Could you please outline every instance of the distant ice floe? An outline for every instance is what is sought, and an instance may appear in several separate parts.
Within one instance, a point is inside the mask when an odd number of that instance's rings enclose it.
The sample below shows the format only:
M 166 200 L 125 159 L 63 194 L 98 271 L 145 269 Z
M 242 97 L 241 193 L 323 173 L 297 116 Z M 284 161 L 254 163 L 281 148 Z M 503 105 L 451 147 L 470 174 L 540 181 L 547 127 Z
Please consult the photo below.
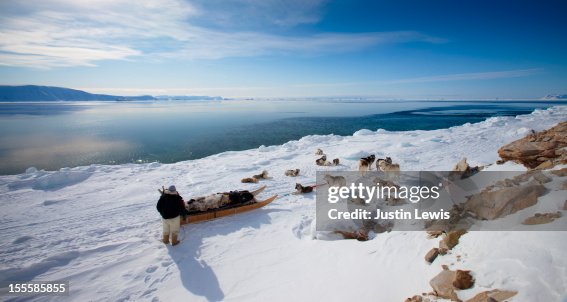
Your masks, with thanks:
M 360 136 L 375 135 L 373 134 L 377 133 L 370 130 L 366 129 L 362 129 L 353 133 L 353 136 Z

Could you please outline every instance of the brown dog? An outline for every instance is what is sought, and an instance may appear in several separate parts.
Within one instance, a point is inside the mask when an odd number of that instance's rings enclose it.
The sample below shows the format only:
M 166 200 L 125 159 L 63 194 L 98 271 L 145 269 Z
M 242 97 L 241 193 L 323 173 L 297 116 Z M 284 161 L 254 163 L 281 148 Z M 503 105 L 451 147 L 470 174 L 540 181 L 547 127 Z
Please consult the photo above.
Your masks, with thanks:
M 266 179 L 270 178 L 268 177 L 268 173 L 265 169 L 261 174 L 255 175 L 254 174 L 253 178 L 260 179 Z
M 338 166 L 339 164 L 339 158 L 335 158 L 334 160 L 333 158 L 333 165 Z
M 241 179 L 241 182 L 244 183 L 258 183 L 258 179 L 253 177 L 252 178 L 248 177 L 250 178 L 245 178 Z

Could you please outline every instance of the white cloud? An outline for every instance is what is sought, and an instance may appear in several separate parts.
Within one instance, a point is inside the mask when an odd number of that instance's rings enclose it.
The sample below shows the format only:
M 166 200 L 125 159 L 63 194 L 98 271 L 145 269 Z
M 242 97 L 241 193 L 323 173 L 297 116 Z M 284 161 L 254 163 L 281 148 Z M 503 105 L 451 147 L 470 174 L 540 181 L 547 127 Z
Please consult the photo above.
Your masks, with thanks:
M 258 21 L 260 25 L 267 21 L 288 26 L 319 21 L 322 0 L 288 1 L 231 0 L 226 2 L 202 1 L 194 4 L 180 0 L 38 0 L 20 1 L 9 0 L 0 2 L 0 65 L 45 68 L 68 66 L 95 66 L 97 61 L 136 59 L 142 56 L 155 56 L 163 58 L 190 59 L 214 59 L 271 54 L 315 54 L 329 52 L 339 52 L 359 50 L 381 44 L 417 41 L 432 43 L 445 42 L 441 39 L 410 31 L 362 33 L 326 33 L 307 36 L 290 36 L 269 34 L 256 29 L 237 30 L 230 26 L 236 24 L 235 14 L 242 13 L 239 18 L 251 18 L 261 16 L 268 19 Z M 213 19 L 223 19 L 229 29 L 217 27 L 221 22 L 206 25 L 199 20 Z M 231 5 L 245 8 L 230 14 L 219 8 L 223 4 Z M 216 2 L 216 6 L 202 4 Z M 162 47 L 162 43 L 167 43 L 167 47 Z

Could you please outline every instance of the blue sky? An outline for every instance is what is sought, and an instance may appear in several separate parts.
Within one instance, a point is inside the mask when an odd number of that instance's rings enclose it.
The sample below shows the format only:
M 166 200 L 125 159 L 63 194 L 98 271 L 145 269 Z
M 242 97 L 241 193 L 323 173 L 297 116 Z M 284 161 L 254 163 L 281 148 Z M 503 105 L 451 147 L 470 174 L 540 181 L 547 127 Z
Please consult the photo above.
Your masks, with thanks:
M 390 99 L 417 99 L 538 98 L 547 94 L 567 94 L 567 1 L 413 1 L 235 0 L 80 0 L 32 0 L 24 1 L 2 0 L 0 6 L 0 84 L 10 85 L 33 84 L 78 88 L 91 92 L 124 95 L 152 94 L 189 95 L 220 95 L 226 97 L 301 97 L 324 96 L 367 96 Z

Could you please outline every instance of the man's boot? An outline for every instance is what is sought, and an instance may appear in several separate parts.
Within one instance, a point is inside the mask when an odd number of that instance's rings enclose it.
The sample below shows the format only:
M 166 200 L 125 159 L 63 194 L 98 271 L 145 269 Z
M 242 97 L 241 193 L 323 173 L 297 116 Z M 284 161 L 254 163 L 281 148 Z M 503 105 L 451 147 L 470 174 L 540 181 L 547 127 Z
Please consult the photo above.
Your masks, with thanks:
M 171 243 L 173 247 L 174 246 L 180 243 L 181 242 L 177 240 L 177 234 L 172 234 L 172 239 Z
M 162 240 L 164 244 L 168 244 L 170 243 L 169 240 L 169 235 L 163 235 L 163 240 Z

